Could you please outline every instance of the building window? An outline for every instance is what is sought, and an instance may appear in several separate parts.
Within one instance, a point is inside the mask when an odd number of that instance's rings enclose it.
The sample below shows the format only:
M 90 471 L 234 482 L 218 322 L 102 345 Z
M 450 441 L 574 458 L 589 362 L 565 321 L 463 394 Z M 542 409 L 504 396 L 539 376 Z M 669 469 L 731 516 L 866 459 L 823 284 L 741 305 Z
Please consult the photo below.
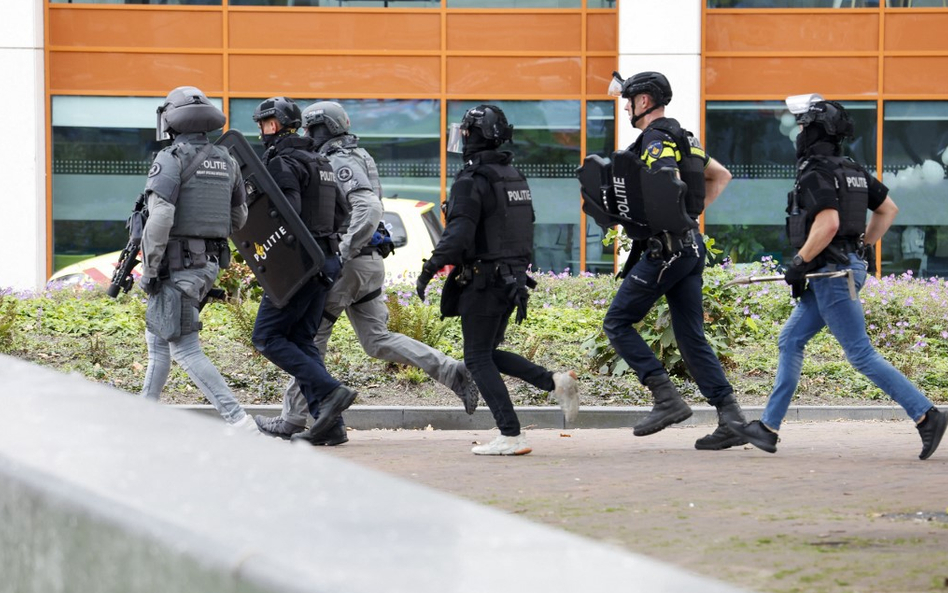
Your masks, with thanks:
M 139 193 L 143 190 L 148 169 L 155 154 L 163 146 L 155 141 L 156 110 L 164 98 L 56 96 L 52 99 L 52 212 L 54 270 L 79 260 L 120 249 L 125 246 L 128 237 L 125 222 Z M 220 100 L 211 100 L 220 107 Z
M 882 274 L 900 273 L 911 270 L 917 276 L 948 276 L 948 181 L 946 175 L 948 161 L 948 101 L 888 101 L 884 103 L 883 144 L 883 180 L 899 209 L 895 222 L 882 240 Z
M 586 155 L 595 154 L 609 159 L 615 150 L 615 101 L 588 101 L 587 105 L 586 120 Z M 606 229 L 599 227 L 591 217 L 586 217 L 586 272 L 612 274 L 615 269 L 615 243 L 603 244 Z
M 707 8 L 756 8 L 760 9 L 781 8 L 875 8 L 879 7 L 879 0 L 708 0 Z M 896 0 L 887 2 L 885 6 L 896 6 L 911 5 L 913 0 Z
M 374 100 L 337 100 L 349 115 L 352 133 L 359 137 L 359 145 L 368 151 L 377 162 L 384 197 L 398 197 L 440 203 L 440 106 L 437 100 Z M 253 111 L 264 98 L 256 99 L 234 99 L 230 101 L 230 127 L 242 132 L 261 154 L 263 150 L 258 129 L 252 118 Z M 321 99 L 294 99 L 303 110 L 308 105 Z
M 568 269 L 575 274 L 580 270 L 580 208 L 578 187 L 574 171 L 579 164 L 581 147 L 580 101 L 489 101 L 503 110 L 510 124 L 514 126 L 513 144 L 504 144 L 503 149 L 514 153 L 514 164 L 526 177 L 532 192 L 536 221 L 534 231 L 534 269 L 561 273 Z M 471 101 L 449 101 L 447 124 L 460 122 L 466 110 L 482 103 Z M 452 178 L 462 165 L 460 155 L 448 154 L 448 175 Z
M 734 263 L 749 263 L 768 255 L 779 261 L 793 256 L 785 231 L 787 195 L 794 182 L 796 170 L 795 140 L 798 130 L 794 116 L 787 111 L 782 101 L 760 102 L 708 102 L 706 106 L 705 138 L 708 152 L 732 173 L 733 179 L 719 198 L 705 212 L 705 231 Z M 844 152 L 874 172 L 876 164 L 876 104 L 872 102 L 843 102 L 855 125 L 855 138 L 845 143 Z

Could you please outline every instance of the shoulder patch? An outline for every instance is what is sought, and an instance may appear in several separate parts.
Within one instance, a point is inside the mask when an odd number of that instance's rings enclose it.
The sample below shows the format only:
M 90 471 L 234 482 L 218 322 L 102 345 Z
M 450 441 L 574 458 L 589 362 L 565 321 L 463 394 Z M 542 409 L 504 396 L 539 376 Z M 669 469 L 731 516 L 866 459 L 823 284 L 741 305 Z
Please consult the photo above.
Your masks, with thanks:
M 661 141 L 652 141 L 646 148 L 646 153 L 650 156 L 654 158 L 658 158 L 661 154 L 663 149 L 663 145 Z
M 151 165 L 151 166 L 148 172 L 148 177 L 153 177 L 159 174 L 161 170 L 161 165 L 156 162 Z
M 343 166 L 345 167 L 340 168 L 336 174 L 339 181 L 344 182 L 349 181 L 353 176 L 353 172 L 351 168 L 347 166 Z

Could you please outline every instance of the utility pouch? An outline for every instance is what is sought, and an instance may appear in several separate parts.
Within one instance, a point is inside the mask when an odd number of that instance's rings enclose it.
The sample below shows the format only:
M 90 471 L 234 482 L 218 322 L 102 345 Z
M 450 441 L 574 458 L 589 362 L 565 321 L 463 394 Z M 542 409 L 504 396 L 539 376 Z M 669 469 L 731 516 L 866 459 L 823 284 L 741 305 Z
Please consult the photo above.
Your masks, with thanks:
M 185 269 L 184 246 L 181 240 L 175 239 L 170 239 L 166 246 L 164 259 L 169 271 L 179 271 Z
M 807 210 L 799 207 L 797 196 L 797 190 L 795 189 L 789 193 L 788 198 L 789 206 L 787 210 L 788 214 L 786 218 L 786 230 L 788 239 L 792 248 L 799 249 L 805 244 L 807 237 Z
M 185 262 L 191 264 L 186 266 L 189 268 L 201 268 L 206 266 L 208 260 L 206 242 L 204 238 L 190 238 L 182 241 L 186 243 L 185 256 Z
M 231 262 L 231 252 L 229 244 L 226 239 L 218 244 L 220 245 L 218 256 L 219 269 L 224 270 L 228 268 Z
M 158 294 L 149 299 L 146 311 L 146 327 L 153 333 L 166 341 L 173 342 L 179 340 L 181 337 L 200 330 L 202 325 L 199 320 L 198 301 L 183 294 L 172 282 L 163 283 Z
M 462 275 L 461 266 L 455 266 L 448 275 L 443 286 L 441 296 L 440 308 L 442 319 L 449 317 L 455 317 L 460 315 L 459 309 L 460 297 L 463 290 L 463 286 L 459 281 L 459 277 Z
M 492 262 L 475 262 L 472 267 L 472 286 L 477 290 L 483 290 L 492 285 L 496 271 L 496 265 Z

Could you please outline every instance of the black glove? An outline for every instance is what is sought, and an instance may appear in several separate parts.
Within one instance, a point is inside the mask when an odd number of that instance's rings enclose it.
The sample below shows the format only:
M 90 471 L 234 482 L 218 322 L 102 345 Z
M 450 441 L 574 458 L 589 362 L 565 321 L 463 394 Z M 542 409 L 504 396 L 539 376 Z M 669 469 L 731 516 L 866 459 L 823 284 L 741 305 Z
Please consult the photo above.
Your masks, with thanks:
M 516 309 L 515 324 L 521 324 L 527 317 L 527 306 L 529 295 L 528 291 L 526 287 L 519 287 L 515 293 L 514 302 Z
M 791 292 L 792 298 L 800 298 L 805 290 L 807 281 L 805 276 L 809 270 L 809 263 L 803 261 L 799 254 L 793 258 L 793 263 L 785 270 L 784 277 L 786 283 L 791 286 Z
M 160 291 L 161 279 L 157 277 L 142 277 L 140 281 L 140 287 L 147 295 L 151 296 L 155 295 Z
M 416 281 L 416 291 L 421 300 L 425 302 L 425 296 L 426 288 L 433 276 L 434 272 L 426 262 Z

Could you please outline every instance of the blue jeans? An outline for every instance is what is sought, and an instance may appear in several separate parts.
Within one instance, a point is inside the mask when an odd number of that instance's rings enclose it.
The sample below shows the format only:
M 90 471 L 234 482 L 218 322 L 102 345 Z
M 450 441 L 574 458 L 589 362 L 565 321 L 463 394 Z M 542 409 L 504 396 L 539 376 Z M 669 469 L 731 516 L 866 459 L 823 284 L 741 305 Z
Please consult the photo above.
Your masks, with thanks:
M 321 355 L 314 341 L 321 319 L 329 288 L 323 281 L 313 278 L 298 291 L 283 308 L 277 308 L 269 297 L 264 296 L 259 307 L 253 331 L 252 338 L 255 348 L 268 359 L 296 379 L 306 400 L 311 414 L 317 417 L 319 403 L 342 383 L 330 376 L 326 369 Z M 326 258 L 322 273 L 333 281 L 337 278 L 341 268 L 338 256 L 329 254 Z
M 809 340 L 826 326 L 842 347 L 849 362 L 903 408 L 910 417 L 917 422 L 933 404 L 903 375 L 875 351 L 867 336 L 864 315 L 860 300 L 851 298 L 847 278 L 812 279 L 779 336 L 779 357 L 775 384 L 761 419 L 763 424 L 773 430 L 778 430 L 800 378 L 805 347 Z M 857 292 L 863 287 L 866 277 L 866 263 L 855 254 L 850 254 L 849 265 L 821 268 L 816 272 L 826 272 L 835 269 L 852 269 Z
M 704 318 L 702 288 L 706 251 L 704 244 L 699 242 L 697 251 L 685 250 L 662 272 L 665 263 L 663 259 L 646 256 L 636 263 L 622 282 L 604 319 L 603 328 L 613 347 L 635 372 L 642 383 L 650 376 L 666 372 L 662 364 L 633 326 L 644 318 L 658 299 L 664 295 L 668 303 L 673 331 L 684 362 L 702 394 L 715 406 L 733 392 L 717 357 L 707 341 L 704 331 Z

